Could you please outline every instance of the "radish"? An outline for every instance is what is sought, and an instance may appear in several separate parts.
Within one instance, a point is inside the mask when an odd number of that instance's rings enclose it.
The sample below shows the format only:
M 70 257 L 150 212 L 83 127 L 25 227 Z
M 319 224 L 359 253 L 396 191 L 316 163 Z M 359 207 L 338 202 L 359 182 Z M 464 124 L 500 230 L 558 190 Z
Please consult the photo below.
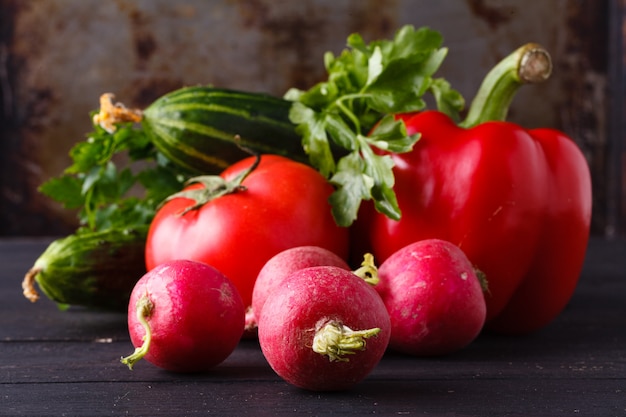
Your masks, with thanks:
M 391 319 L 391 336 L 389 349 L 417 356 L 427 356 L 448 354 L 461 349 L 468 345 L 478 336 L 484 325 L 486 317 L 486 305 L 481 283 L 472 265 L 462 250 L 457 246 L 447 241 L 436 239 L 429 239 L 413 243 L 395 252 L 381 264 L 378 273 L 380 281 L 376 288 L 385 304 Z
M 271 258 L 264 264 L 257 277 L 253 288 L 251 309 L 248 313 L 246 321 L 246 328 L 256 327 L 256 317 L 258 316 L 267 297 L 274 289 L 281 285 L 282 281 L 295 271 L 309 267 L 318 266 L 334 266 L 349 270 L 350 268 L 346 261 L 331 251 L 321 247 L 315 246 L 299 246 L 282 251 Z
M 301 388 L 316 391 L 335 391 L 348 389 L 366 377 L 380 361 L 387 347 L 390 335 L 390 319 L 382 300 L 370 284 L 350 271 L 340 267 L 328 266 L 319 266 L 296 270 L 269 294 L 258 318 L 258 334 L 261 350 L 273 370 L 287 382 Z
M 241 337 L 244 329 L 244 305 L 241 297 L 233 283 L 219 271 L 204 263 L 188 260 L 174 260 L 159 265 L 144 275 L 136 284 L 131 294 L 128 310 L 128 327 L 132 343 L 136 348 L 134 353 L 121 360 L 131 369 L 136 362 L 142 358 L 163 369 L 178 372 L 198 372 L 207 371 L 223 361 L 233 352 Z

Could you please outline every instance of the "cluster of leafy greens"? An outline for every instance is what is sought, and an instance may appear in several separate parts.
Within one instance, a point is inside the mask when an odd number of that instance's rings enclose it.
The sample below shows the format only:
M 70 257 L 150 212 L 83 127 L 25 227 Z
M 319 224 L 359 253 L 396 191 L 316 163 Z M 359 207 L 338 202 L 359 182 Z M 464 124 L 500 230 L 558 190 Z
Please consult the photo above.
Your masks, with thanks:
M 447 49 L 441 47 L 443 39 L 441 34 L 426 27 L 415 30 L 413 26 L 408 25 L 401 28 L 392 40 L 379 40 L 366 44 L 359 34 L 351 34 L 347 41 L 348 48 L 336 57 L 328 51 L 323 58 L 329 78 L 306 91 L 291 88 L 284 97 L 293 102 L 289 117 L 303 138 L 303 144 L 312 164 L 337 188 L 330 198 L 334 218 L 339 225 L 348 226 L 355 220 L 362 200 L 373 199 L 376 209 L 393 219 L 399 219 L 401 214 L 394 191 L 393 163 L 390 157 L 373 149 L 397 153 L 410 152 L 419 135 L 408 135 L 404 122 L 395 118 L 394 114 L 413 112 L 426 109 L 426 101 L 421 97 L 428 92 L 432 95 L 438 109 L 456 119 L 464 104 L 464 98 L 443 79 L 433 77 L 447 55 Z
M 394 219 L 401 217 L 394 190 L 393 161 L 385 152 L 410 152 L 419 135 L 408 135 L 403 121 L 395 119 L 393 115 L 422 110 L 427 106 L 423 96 L 431 93 L 438 109 L 458 120 L 458 112 L 464 107 L 464 100 L 445 80 L 433 77 L 447 54 L 447 49 L 441 47 L 443 38 L 438 32 L 425 28 L 415 29 L 409 24 L 399 30 L 393 40 L 379 40 L 366 44 L 360 35 L 352 34 L 347 41 L 348 48 L 336 57 L 328 51 L 323 58 L 329 78 L 306 91 L 291 88 L 284 97 L 293 102 L 289 117 L 303 138 L 303 145 L 312 165 L 334 184 L 336 190 L 330 197 L 334 218 L 340 226 L 348 226 L 355 220 L 362 200 L 373 200 L 377 210 Z M 80 227 L 78 231 L 95 231 L 149 224 L 162 201 L 180 190 L 190 175 L 177 167 L 158 152 L 141 126 L 132 122 L 116 123 L 114 128 L 96 121 L 92 112 L 93 132 L 71 149 L 72 164 L 62 174 L 43 183 L 39 190 L 45 195 L 78 212 Z M 109 103 L 114 112 L 119 109 Z
M 124 228 L 150 224 L 159 203 L 170 194 L 179 191 L 187 176 L 175 167 L 156 150 L 144 131 L 130 123 L 121 124 L 113 131 L 108 131 L 94 122 L 93 130 L 85 140 L 74 145 L 70 152 L 72 163 L 60 176 L 52 178 L 41 185 L 39 189 L 43 194 L 62 204 L 68 209 L 77 210 L 80 227 L 77 232 L 106 230 L 114 228 Z

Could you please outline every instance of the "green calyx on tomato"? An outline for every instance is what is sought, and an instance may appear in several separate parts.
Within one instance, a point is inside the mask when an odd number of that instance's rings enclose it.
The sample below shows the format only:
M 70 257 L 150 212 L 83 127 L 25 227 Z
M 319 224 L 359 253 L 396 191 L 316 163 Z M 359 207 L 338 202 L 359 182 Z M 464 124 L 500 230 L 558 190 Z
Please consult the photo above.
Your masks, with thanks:
M 485 274 L 489 287 L 485 295 L 487 306 L 487 329 L 500 333 L 522 334 L 534 331 L 548 324 L 563 310 L 574 292 L 582 267 L 589 235 L 592 195 L 589 168 L 581 151 L 573 140 L 557 130 L 545 128 L 528 129 L 504 120 L 510 103 L 518 88 L 525 83 L 546 80 L 551 70 L 549 55 L 539 45 L 529 44 L 520 48 L 504 59 L 487 75 L 464 121 L 459 124 L 441 112 L 431 111 L 396 115 L 406 123 L 407 133 L 422 135 L 411 151 L 401 154 L 388 153 L 394 162 L 395 190 L 403 217 L 396 221 L 378 212 L 370 205 L 364 205 L 356 225 L 354 242 L 366 241 L 369 246 L 358 251 L 371 251 L 381 263 L 395 251 L 418 240 L 437 238 L 447 240 L 459 246 L 475 266 Z
M 245 190 L 246 188 L 242 183 L 245 178 L 260 164 L 260 155 L 254 155 L 254 162 L 247 168 L 230 180 L 226 180 L 222 177 L 218 175 L 206 175 L 193 177 L 186 181 L 184 185 L 188 186 L 192 184 L 201 184 L 201 187 L 191 188 L 186 188 L 169 196 L 161 203 L 159 207 L 171 200 L 177 198 L 186 198 L 194 201 L 195 203 L 186 207 L 181 211 L 180 216 L 190 211 L 198 209 L 210 201 L 225 195 Z

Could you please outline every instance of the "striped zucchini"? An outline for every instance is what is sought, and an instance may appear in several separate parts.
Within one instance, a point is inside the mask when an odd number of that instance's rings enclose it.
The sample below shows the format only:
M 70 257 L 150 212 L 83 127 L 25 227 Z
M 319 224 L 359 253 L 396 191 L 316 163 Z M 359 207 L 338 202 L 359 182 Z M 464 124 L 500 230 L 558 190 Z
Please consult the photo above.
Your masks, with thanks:
M 300 136 L 296 134 L 295 127 L 289 120 L 290 101 L 264 94 L 214 88 L 207 86 L 195 86 L 176 90 L 161 97 L 143 111 L 142 126 L 158 150 L 174 163 L 193 173 L 211 174 L 220 172 L 233 163 L 250 155 L 241 149 L 236 143 L 255 152 L 281 155 L 303 162 L 308 160 L 303 148 Z
M 35 288 L 35 281 L 46 296 L 60 305 L 74 305 L 100 309 L 126 311 L 129 298 L 135 283 L 146 273 L 144 250 L 149 225 L 142 225 L 137 227 L 75 234 L 53 241 L 39 257 L 25 276 L 22 285 L 25 297 L 34 302 L 40 297 Z

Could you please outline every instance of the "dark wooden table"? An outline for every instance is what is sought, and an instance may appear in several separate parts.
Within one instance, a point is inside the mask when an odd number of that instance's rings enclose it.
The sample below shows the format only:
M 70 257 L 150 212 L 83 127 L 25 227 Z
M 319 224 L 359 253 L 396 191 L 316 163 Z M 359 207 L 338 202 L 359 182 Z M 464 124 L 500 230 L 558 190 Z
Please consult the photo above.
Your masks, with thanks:
M 548 416 L 626 416 L 626 241 L 592 240 L 577 293 L 563 314 L 545 329 L 530 336 L 511 338 L 484 334 L 465 350 L 444 358 L 420 359 L 388 354 L 371 375 L 352 390 L 340 393 L 313 393 L 294 388 L 277 377 L 265 361 L 256 341 L 244 340 L 234 353 L 211 373 L 193 376 L 167 373 L 142 360 L 131 372 L 118 360 L 132 351 L 123 314 L 101 313 L 79 309 L 61 311 L 46 298 L 33 305 L 21 296 L 22 276 L 50 240 L 44 239 L 4 239 L 0 244 L 0 416 L 183 416 L 206 415 L 241 416 L 311 415 Z

